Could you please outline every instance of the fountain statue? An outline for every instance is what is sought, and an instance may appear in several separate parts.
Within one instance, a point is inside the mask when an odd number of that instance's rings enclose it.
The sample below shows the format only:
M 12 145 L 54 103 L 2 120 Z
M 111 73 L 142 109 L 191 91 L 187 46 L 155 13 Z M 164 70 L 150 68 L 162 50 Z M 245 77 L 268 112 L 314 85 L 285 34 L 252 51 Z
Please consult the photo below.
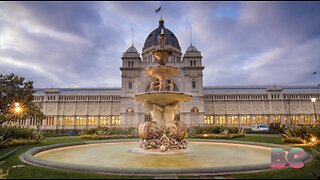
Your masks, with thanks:
M 145 70 L 145 74 L 151 78 L 149 92 L 141 94 L 135 95 L 134 100 L 144 103 L 145 112 L 150 114 L 153 120 L 145 122 L 139 125 L 139 135 L 142 139 L 139 147 L 145 150 L 159 151 L 163 152 L 168 151 L 172 151 L 187 150 L 187 141 L 184 139 L 187 132 L 187 127 L 185 123 L 181 121 L 174 121 L 175 115 L 179 113 L 180 109 L 180 102 L 186 102 L 192 99 L 191 95 L 184 94 L 181 92 L 175 92 L 174 87 L 173 78 L 177 77 L 180 73 L 180 71 L 177 67 L 167 66 L 168 58 L 172 55 L 172 51 L 165 47 L 165 36 L 164 29 L 161 29 L 161 32 L 159 36 L 159 40 L 160 48 L 154 51 L 153 54 L 159 65 L 155 67 L 150 67 Z

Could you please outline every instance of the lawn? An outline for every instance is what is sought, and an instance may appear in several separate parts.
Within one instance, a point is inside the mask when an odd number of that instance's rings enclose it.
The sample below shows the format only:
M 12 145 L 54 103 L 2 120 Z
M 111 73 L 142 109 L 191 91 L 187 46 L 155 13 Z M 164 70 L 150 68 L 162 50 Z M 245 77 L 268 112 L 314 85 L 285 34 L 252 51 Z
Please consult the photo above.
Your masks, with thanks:
M 42 179 L 46 178 L 55 179 L 71 179 L 75 178 L 90 179 L 107 179 L 114 178 L 112 179 L 133 178 L 151 178 L 149 177 L 144 177 L 116 176 L 100 174 L 92 173 L 86 173 L 65 171 L 33 166 L 24 163 L 19 160 L 19 155 L 34 147 L 47 145 L 61 143 L 72 142 L 87 141 L 89 140 L 84 140 L 78 137 L 67 137 L 60 139 L 49 139 L 41 144 L 25 146 L 19 149 L 17 153 L 0 164 L 0 168 L 6 170 L 10 169 L 7 178 L 12 179 L 21 178 L 25 179 L 34 178 Z M 317 177 L 314 174 L 320 175 L 320 160 L 314 160 L 310 163 L 306 164 L 306 166 L 300 169 L 287 168 L 285 169 L 262 172 L 257 173 L 241 174 L 222 175 L 223 177 L 238 178 L 293 178 L 313 178 Z M 269 143 L 280 144 L 284 144 L 279 137 L 267 137 L 251 136 L 249 137 L 243 137 L 231 139 L 237 141 L 248 141 Z M 0 149 L 0 154 L 4 154 L 15 148 L 8 148 L 6 149 Z M 307 146 L 300 146 L 308 152 L 310 152 L 310 148 Z M 14 167 L 21 164 L 26 165 L 23 167 Z M 320 150 L 319 145 L 315 149 Z M 182 176 L 178 178 L 190 178 Z M 198 177 L 191 177 L 194 178 L 200 178 Z

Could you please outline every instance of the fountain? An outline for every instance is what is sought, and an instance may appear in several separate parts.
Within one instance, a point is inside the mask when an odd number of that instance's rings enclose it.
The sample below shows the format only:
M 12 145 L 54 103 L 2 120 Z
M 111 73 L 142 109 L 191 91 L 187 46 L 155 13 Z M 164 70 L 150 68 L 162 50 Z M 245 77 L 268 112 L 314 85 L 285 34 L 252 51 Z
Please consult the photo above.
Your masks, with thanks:
M 139 133 L 141 140 L 134 139 L 130 140 L 128 139 L 78 142 L 57 144 L 33 148 L 21 155 L 20 158 L 23 162 L 34 165 L 59 169 L 84 172 L 92 172 L 123 175 L 163 176 L 172 175 L 217 175 L 234 173 L 239 172 L 253 172 L 271 169 L 271 148 L 282 148 L 288 151 L 293 147 L 262 143 L 234 141 L 226 140 L 207 140 L 191 139 L 189 145 L 185 139 L 187 131 L 187 127 L 185 123 L 181 121 L 175 121 L 175 115 L 179 113 L 180 107 L 180 103 L 190 101 L 193 96 L 180 92 L 176 92 L 173 81 L 179 76 L 180 70 L 176 67 L 166 65 L 172 52 L 164 45 L 165 36 L 163 28 L 159 37 L 160 48 L 154 51 L 153 54 L 159 65 L 145 69 L 145 73 L 151 80 L 148 92 L 135 95 L 134 99 L 139 103 L 143 103 L 146 112 L 151 114 L 152 120 L 143 123 L 139 125 Z M 309 155 L 305 155 L 303 162 L 310 162 L 313 158 Z M 140 146 L 140 148 L 131 148 Z
M 143 150 L 152 151 L 159 151 L 163 152 L 168 151 L 185 151 L 187 148 L 187 141 L 184 139 L 187 132 L 187 125 L 183 122 L 174 120 L 175 114 L 179 113 L 180 106 L 180 102 L 186 102 L 191 100 L 193 96 L 174 91 L 174 84 L 172 78 L 179 76 L 180 71 L 177 67 L 167 66 L 168 58 L 171 56 L 172 52 L 165 47 L 165 36 L 164 31 L 162 28 L 160 36 L 159 34 L 160 49 L 154 51 L 153 54 L 159 65 L 155 67 L 150 67 L 145 70 L 145 74 L 149 76 L 151 79 L 149 92 L 141 94 L 135 95 L 134 99 L 139 102 L 144 103 L 144 106 L 146 113 L 151 113 L 152 121 L 148 121 L 139 125 L 139 135 L 142 139 L 140 145 Z

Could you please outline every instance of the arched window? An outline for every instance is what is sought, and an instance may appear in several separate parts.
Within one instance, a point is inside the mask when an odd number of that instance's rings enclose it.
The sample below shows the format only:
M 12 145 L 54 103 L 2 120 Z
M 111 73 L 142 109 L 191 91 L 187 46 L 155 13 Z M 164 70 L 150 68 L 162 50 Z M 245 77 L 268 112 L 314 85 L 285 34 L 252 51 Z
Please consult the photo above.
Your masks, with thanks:
M 191 112 L 199 112 L 199 109 L 197 107 L 193 107 L 191 110 Z
M 190 61 L 190 66 L 193 66 L 193 61 Z
M 128 113 L 133 113 L 134 112 L 133 108 L 129 107 L 127 110 Z

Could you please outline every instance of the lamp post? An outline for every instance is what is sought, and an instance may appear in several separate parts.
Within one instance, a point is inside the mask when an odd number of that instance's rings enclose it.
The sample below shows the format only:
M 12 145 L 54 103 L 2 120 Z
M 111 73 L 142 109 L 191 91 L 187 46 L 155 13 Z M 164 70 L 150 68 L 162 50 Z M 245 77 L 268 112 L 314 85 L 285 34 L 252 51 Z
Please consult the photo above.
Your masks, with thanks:
M 15 105 L 14 110 L 15 113 L 18 117 L 18 122 L 19 120 L 19 115 L 20 115 L 22 111 L 22 107 L 21 107 L 20 103 L 17 102 L 13 104 Z
M 317 98 L 311 98 L 311 99 L 313 106 L 314 113 L 315 119 L 315 123 L 317 123 L 317 116 L 315 107 L 316 99 Z

